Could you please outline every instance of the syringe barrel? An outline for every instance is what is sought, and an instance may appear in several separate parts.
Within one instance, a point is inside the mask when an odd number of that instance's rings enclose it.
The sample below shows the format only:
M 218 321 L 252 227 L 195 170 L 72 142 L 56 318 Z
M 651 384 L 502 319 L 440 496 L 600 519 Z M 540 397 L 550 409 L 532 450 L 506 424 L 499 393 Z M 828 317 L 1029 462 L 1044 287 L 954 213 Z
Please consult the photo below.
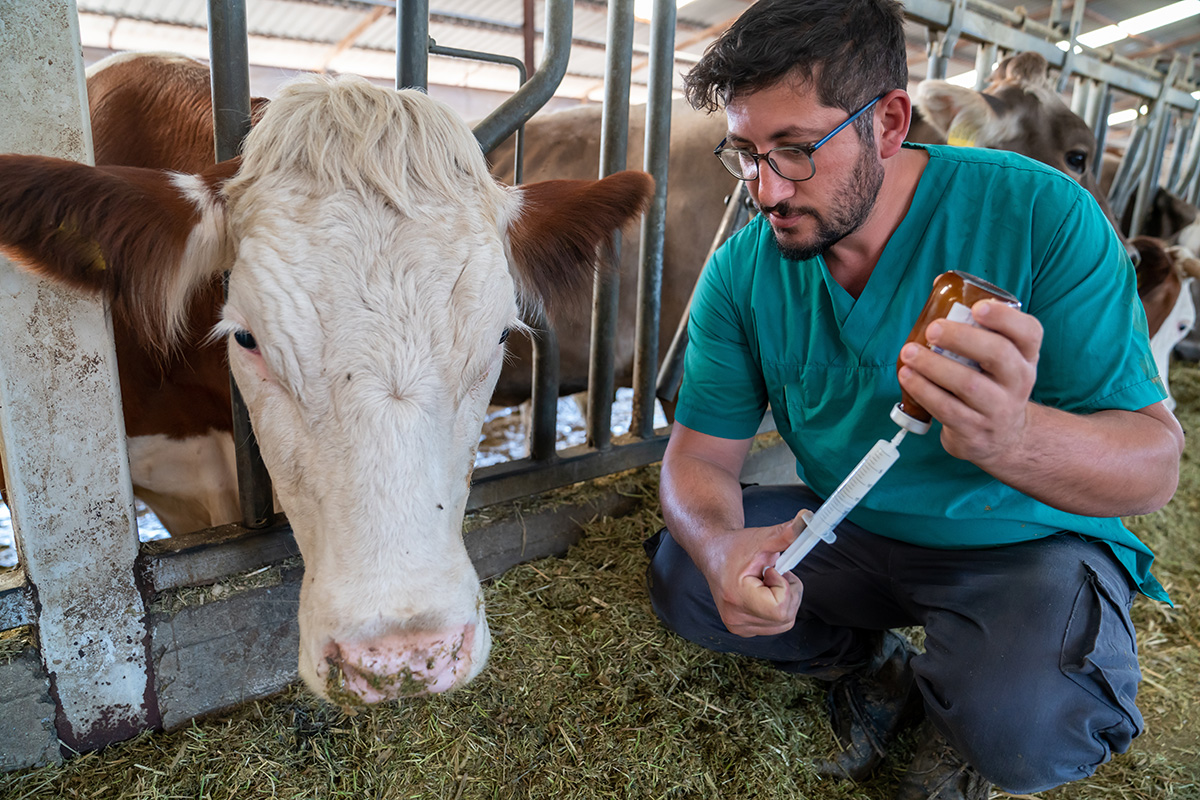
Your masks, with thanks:
M 833 543 L 835 537 L 834 530 L 899 457 L 899 451 L 895 444 L 886 440 L 879 440 L 809 520 L 803 532 L 778 558 L 775 567 L 780 573 L 793 569 L 821 538 Z

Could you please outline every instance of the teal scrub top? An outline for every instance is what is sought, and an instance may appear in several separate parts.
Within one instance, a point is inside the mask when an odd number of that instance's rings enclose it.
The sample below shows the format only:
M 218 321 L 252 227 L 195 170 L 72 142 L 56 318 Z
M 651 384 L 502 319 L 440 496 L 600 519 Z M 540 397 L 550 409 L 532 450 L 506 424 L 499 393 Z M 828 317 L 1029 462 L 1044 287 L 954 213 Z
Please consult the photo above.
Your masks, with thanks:
M 779 432 L 796 457 L 798 477 L 822 497 L 829 496 L 878 439 L 891 437 L 899 430 L 888 414 L 901 396 L 895 362 L 938 274 L 955 268 L 980 276 L 1015 295 L 1045 329 L 1032 401 L 1082 415 L 1104 409 L 1136 410 L 1166 399 L 1149 347 L 1144 310 L 1137 296 L 1135 270 L 1097 202 L 1075 181 L 1040 163 L 1010 152 L 929 145 L 929 159 L 907 213 L 889 241 L 860 297 L 854 299 L 832 278 L 822 257 L 800 262 L 781 257 L 766 219 L 757 217 L 716 252 L 702 274 L 690 307 L 689 339 L 676 419 L 689 428 L 720 438 L 743 439 L 753 436 L 769 405 Z M 944 452 L 937 421 L 926 435 L 908 435 L 900 445 L 900 459 L 849 515 L 851 521 L 879 535 L 931 548 L 980 548 L 1027 541 L 1066 532 L 1107 543 L 1145 595 L 1170 602 L 1150 570 L 1153 554 L 1116 518 L 1087 517 L 1058 510 L 1005 485 L 977 467 Z

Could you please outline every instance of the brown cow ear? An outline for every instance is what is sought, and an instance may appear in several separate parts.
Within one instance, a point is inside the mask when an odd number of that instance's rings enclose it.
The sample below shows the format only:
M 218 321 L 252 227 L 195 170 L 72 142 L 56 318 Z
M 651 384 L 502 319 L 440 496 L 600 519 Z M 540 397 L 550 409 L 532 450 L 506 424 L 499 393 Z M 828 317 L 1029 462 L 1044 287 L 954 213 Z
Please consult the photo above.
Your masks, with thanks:
M 132 167 L 94 167 L 68 160 L 28 155 L 0 155 L 0 251 L 20 266 L 53 281 L 104 296 L 150 344 L 166 349 L 178 338 L 181 307 L 198 285 L 224 266 L 226 255 L 223 207 L 218 188 L 237 168 L 237 162 L 220 163 L 199 176 Z
M 540 303 L 552 322 L 563 310 L 590 298 L 590 287 L 595 273 L 598 247 L 609 240 L 613 233 L 644 210 L 653 191 L 653 179 L 644 172 L 622 171 L 598 180 L 556 180 L 523 185 L 516 189 L 522 199 L 520 211 L 508 231 L 514 276 L 524 299 Z

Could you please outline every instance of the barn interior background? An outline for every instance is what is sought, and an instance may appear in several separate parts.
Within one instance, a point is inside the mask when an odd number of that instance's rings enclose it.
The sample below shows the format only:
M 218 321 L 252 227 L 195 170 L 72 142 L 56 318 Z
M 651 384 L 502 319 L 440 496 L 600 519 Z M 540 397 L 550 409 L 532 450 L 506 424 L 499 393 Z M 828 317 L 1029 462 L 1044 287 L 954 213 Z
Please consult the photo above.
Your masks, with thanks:
M 1030 31 L 1045 39 L 1046 30 L 1071 31 L 1098 61 L 1137 63 L 1143 75 L 1156 73 L 1165 79 L 1173 64 L 1179 90 L 1191 95 L 1196 48 L 1200 46 L 1200 0 L 1166 3 L 1156 0 L 1092 0 L 1079 15 L 1071 2 L 988 3 L 971 0 L 911 0 L 905 7 L 932 17 L 949 9 L 949 29 L 911 21 L 909 35 L 911 77 L 914 83 L 929 75 L 932 54 L 944 56 L 946 77 L 974 85 L 978 46 L 968 37 L 946 37 L 967 13 L 1009 31 Z M 252 94 L 271 96 L 279 83 L 299 71 L 355 72 L 390 85 L 396 72 L 396 3 L 385 0 L 251 0 L 247 3 Z M 208 10 L 204 0 L 77 0 L 79 32 L 86 64 L 120 50 L 167 50 L 208 58 Z M 430 36 L 440 47 L 496 53 L 524 62 L 531 72 L 543 52 L 544 5 L 520 0 L 439 0 L 430 7 Z M 468 119 L 481 119 L 517 88 L 516 69 L 434 54 L 429 60 L 429 93 L 453 105 Z M 568 72 L 547 108 L 599 102 L 604 95 L 607 3 L 579 0 L 575 5 Z M 0 687 L 10 691 L 6 712 L 20 707 L 24 718 L 46 721 L 33 740 L 0 739 L 0 765 L 18 767 L 62 757 L 54 721 L 63 700 L 19 695 L 26 688 L 11 677 L 18 669 L 37 674 L 36 657 L 20 656 L 0 678 Z M 178 705 L 166 724 L 182 725 L 193 715 L 275 690 L 289 679 L 288 665 L 261 664 L 245 667 L 245 686 L 228 686 L 229 673 L 219 673 L 189 689 L 193 696 L 175 698 Z M 749 5 L 741 0 L 695 0 L 678 6 L 672 71 L 675 84 L 708 44 Z M 171 560 L 166 550 L 142 549 L 144 572 L 165 589 L 226 574 L 222 570 L 247 568 L 246 560 Z M 1108 145 L 1119 148 L 1128 141 L 1139 115 L 1150 111 L 1145 97 L 1115 91 L 1109 113 Z M 651 31 L 649 4 L 638 8 L 631 79 L 631 102 L 647 99 Z M 19 570 L 0 576 L 0 621 L 29 623 L 28 605 L 20 601 Z M 262 611 L 261 622 L 279 625 L 267 635 L 287 640 L 286 620 L 290 612 L 267 589 L 258 604 L 229 612 Z M 245 551 L 260 547 L 252 570 L 285 564 L 291 552 L 282 540 L 244 544 Z M 524 541 L 524 526 L 514 524 L 508 534 Z M 1062 89 L 1068 97 L 1078 88 L 1070 81 Z M 6 13 L 17 4 L 0 2 Z M 1169 153 L 1181 140 L 1167 141 Z M 247 678 L 259 666 L 262 673 Z

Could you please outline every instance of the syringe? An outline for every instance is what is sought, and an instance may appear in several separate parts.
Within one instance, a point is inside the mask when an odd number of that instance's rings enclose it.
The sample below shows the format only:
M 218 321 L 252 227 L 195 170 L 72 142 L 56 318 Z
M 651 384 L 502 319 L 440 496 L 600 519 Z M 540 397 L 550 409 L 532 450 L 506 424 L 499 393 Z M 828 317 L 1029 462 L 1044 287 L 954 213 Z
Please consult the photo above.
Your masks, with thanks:
M 808 520 L 805 528 L 800 535 L 777 559 L 775 569 L 781 573 L 791 570 L 810 552 L 820 539 L 833 544 L 836 538 L 835 528 L 862 499 L 899 457 L 898 445 L 909 430 L 902 427 L 890 441 L 880 439 L 837 488 Z

